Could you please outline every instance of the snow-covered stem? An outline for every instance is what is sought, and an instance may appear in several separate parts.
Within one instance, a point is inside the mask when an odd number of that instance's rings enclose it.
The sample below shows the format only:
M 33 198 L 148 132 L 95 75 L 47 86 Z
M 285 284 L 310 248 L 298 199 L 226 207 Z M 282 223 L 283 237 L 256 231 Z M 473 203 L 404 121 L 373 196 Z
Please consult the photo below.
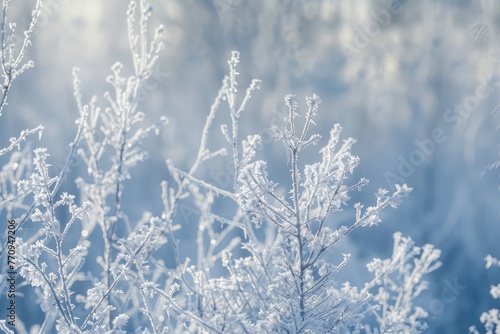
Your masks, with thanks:
M 17 147 L 19 150 L 21 142 L 25 141 L 26 140 L 28 136 L 38 133 L 39 137 L 40 138 L 44 129 L 43 125 L 29 130 L 25 130 L 21 131 L 21 132 L 17 138 L 14 137 L 10 138 L 10 144 L 9 146 L 2 149 L 0 149 L 0 156 L 1 156 L 10 152 Z
M 229 111 L 231 122 L 231 137 L 228 136 L 227 130 L 222 130 L 226 138 L 231 145 L 232 151 L 234 174 L 235 175 L 233 187 L 236 191 L 238 177 L 240 168 L 239 146 L 238 131 L 239 119 L 249 100 L 253 91 L 259 89 L 260 85 L 260 80 L 254 78 L 246 91 L 245 97 L 238 108 L 236 107 L 237 91 L 238 93 L 237 86 L 238 86 L 237 77 L 239 74 L 237 71 L 237 64 L 241 61 L 239 60 L 240 54 L 238 51 L 232 51 L 230 60 L 228 60 L 229 70 L 229 76 L 224 81 L 226 82 L 224 92 L 224 96 L 228 103 Z

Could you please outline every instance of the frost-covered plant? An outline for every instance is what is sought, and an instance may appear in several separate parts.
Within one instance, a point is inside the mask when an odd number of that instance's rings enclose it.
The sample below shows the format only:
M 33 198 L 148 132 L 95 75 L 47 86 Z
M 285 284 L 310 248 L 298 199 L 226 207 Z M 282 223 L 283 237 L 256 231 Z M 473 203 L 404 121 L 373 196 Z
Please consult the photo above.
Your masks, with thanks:
M 225 254 L 241 244 L 241 238 L 235 231 L 252 231 L 245 228 L 242 213 L 239 208 L 231 219 L 227 219 L 211 212 L 214 197 L 221 195 L 236 202 L 235 190 L 238 184 L 233 182 L 233 191 L 225 190 L 195 177 L 203 163 L 218 156 L 226 155 L 226 148 L 212 152 L 207 148 L 208 135 L 217 113 L 225 101 L 229 110 L 230 126 L 222 125 L 221 130 L 232 150 L 231 156 L 236 176 L 240 169 L 253 155 L 252 142 L 249 147 L 245 140 L 242 145 L 238 138 L 238 121 L 253 92 L 259 88 L 260 80 L 252 80 L 241 103 L 237 104 L 237 65 L 239 61 L 239 53 L 234 51 L 228 63 L 231 72 L 224 79 L 207 118 L 202 132 L 200 145 L 195 161 L 187 173 L 175 167 L 172 161 L 166 161 L 175 183 L 173 187 L 166 182 L 162 182 L 162 197 L 165 209 L 162 216 L 168 223 L 166 231 L 172 246 L 176 267 L 170 271 L 171 276 L 161 290 L 155 282 L 144 282 L 143 287 L 147 295 L 157 293 L 161 297 L 156 304 L 156 308 L 164 308 L 169 313 L 169 318 L 162 317 L 165 323 L 155 322 L 159 328 L 167 328 L 174 332 L 183 332 L 186 327 L 190 331 L 205 330 L 220 332 L 217 328 L 221 318 L 219 314 L 212 312 L 214 292 L 210 278 L 214 275 L 213 266 L 223 258 Z M 196 262 L 192 264 L 190 258 L 180 253 L 177 237 L 174 232 L 179 227 L 173 224 L 175 217 L 183 207 L 181 201 L 191 194 L 193 198 L 193 205 L 200 214 L 196 239 Z M 223 228 L 219 228 L 217 223 L 222 224 Z
M 128 219 L 122 208 L 122 195 L 125 180 L 130 178 L 130 170 L 138 163 L 146 158 L 147 154 L 141 147 L 141 141 L 153 131 L 157 133 L 167 121 L 164 117 L 158 123 L 145 128 L 143 126 L 145 114 L 137 109 L 143 93 L 144 86 L 152 74 L 163 45 L 160 39 L 164 29 L 160 25 L 155 32 L 152 41 L 148 44 L 148 20 L 153 9 L 144 1 L 140 1 L 138 6 L 135 1 L 130 3 L 127 13 L 128 34 L 133 63 L 133 73 L 128 76 L 123 76 L 123 65 L 117 61 L 111 68 L 112 74 L 106 80 L 114 87 L 114 93 L 107 92 L 104 94 L 109 106 L 102 109 L 96 105 L 97 100 L 94 96 L 88 105 L 82 105 L 79 89 L 78 70 L 74 69 L 75 83 L 75 94 L 82 121 L 82 131 L 83 147 L 78 150 L 78 154 L 85 163 L 90 180 L 80 178 L 76 181 L 85 199 L 90 200 L 93 208 L 89 218 L 84 223 L 83 229 L 87 235 L 92 235 L 97 224 L 100 229 L 104 250 L 99 264 L 104 271 L 103 284 L 106 291 L 110 289 L 119 276 L 111 270 L 121 258 L 115 256 L 114 250 L 118 244 L 119 238 L 117 232 L 119 223 L 124 229 L 125 235 L 132 232 Z M 108 306 L 113 310 L 111 298 L 111 294 L 107 294 L 103 307 Z M 138 25 L 135 21 L 139 10 Z M 137 24 L 138 32 L 134 32 Z
M 348 262 L 347 254 L 336 264 L 330 259 L 335 255 L 334 248 L 340 240 L 357 227 L 374 225 L 380 222 L 379 212 L 387 206 L 397 207 L 412 189 L 404 185 L 396 185 L 396 191 L 392 194 L 381 188 L 376 195 L 376 204 L 365 209 L 358 202 L 354 222 L 348 226 L 332 226 L 328 215 L 342 210 L 349 200 L 349 192 L 363 187 L 368 182 L 365 178 L 348 185 L 348 178 L 360 161 L 350 153 L 354 139 L 348 139 L 340 144 L 341 126 L 336 124 L 331 131 L 329 141 L 320 151 L 323 159 L 299 170 L 299 155 L 305 148 L 319 143 L 320 134 L 308 134 L 321 101 L 317 95 L 307 98 L 307 110 L 302 129 L 297 130 L 298 105 L 290 94 L 284 98 L 288 109 L 284 128 L 273 128 L 276 139 L 281 140 L 289 154 L 291 168 L 288 197 L 278 192 L 278 185 L 269 179 L 266 162 L 261 160 L 254 161 L 257 147 L 261 141 L 258 135 L 248 136 L 246 140 L 238 141 L 238 119 L 241 107 L 235 109 L 235 100 L 238 53 L 234 53 L 229 63 L 231 73 L 225 78 L 210 114 L 202 136 L 201 151 L 207 159 L 219 154 L 210 153 L 205 147 L 207 131 L 222 100 L 227 100 L 232 126 L 223 125 L 221 129 L 232 149 L 235 183 L 232 191 L 225 190 L 193 176 L 195 168 L 186 173 L 170 166 L 179 189 L 189 188 L 200 211 L 197 245 L 199 258 L 195 265 L 190 265 L 188 258 L 182 263 L 177 251 L 176 283 L 162 289 L 152 282 L 145 282 L 144 288 L 164 298 L 171 319 L 176 312 L 179 318 L 171 322 L 193 331 L 262 333 L 267 332 L 300 333 L 330 333 L 352 328 L 363 328 L 361 320 L 367 309 L 378 310 L 369 306 L 373 298 L 377 305 L 381 301 L 368 293 L 375 286 L 381 285 L 392 292 L 397 292 L 395 305 L 390 306 L 389 298 L 385 301 L 383 315 L 379 317 L 381 333 L 388 328 L 417 333 L 425 326 L 419 321 L 427 315 L 419 308 L 413 308 L 412 301 L 425 287 L 420 278 L 438 267 L 437 258 L 440 253 L 428 245 L 412 267 L 408 262 L 419 255 L 420 249 L 413 246 L 410 239 L 397 238 L 393 258 L 369 267 L 377 276 L 361 292 L 347 284 L 340 286 L 335 281 L 336 274 Z M 209 211 L 214 195 L 223 196 L 235 202 L 238 208 L 234 216 L 229 220 Z M 214 277 L 213 263 L 219 260 L 228 273 L 225 277 Z M 170 189 L 170 197 L 165 196 L 166 208 L 172 208 L 180 196 Z M 244 107 L 257 82 L 253 80 L 241 105 Z M 250 256 L 234 256 L 232 248 L 245 250 Z M 243 244 L 232 233 L 236 227 L 245 238 Z M 263 239 L 256 236 L 259 227 L 267 230 Z M 217 230 L 213 227 L 216 222 L 221 223 L 224 228 Z M 203 235 L 208 237 L 208 250 Z M 175 332 L 181 332 L 182 328 L 176 327 Z M 164 194 L 169 193 L 165 184 Z M 171 238 L 176 243 L 173 232 Z
M 177 168 L 171 159 L 166 162 L 172 179 L 162 182 L 163 211 L 156 217 L 146 211 L 138 222 L 129 221 L 123 199 L 126 180 L 133 177 L 132 169 L 147 157 L 140 142 L 152 132 L 158 132 L 166 122 L 165 117 L 152 125 L 145 125 L 145 115 L 138 110 L 142 91 L 158 59 L 162 45 L 160 39 L 163 28 L 159 26 L 150 42 L 147 27 L 152 8 L 143 0 L 132 1 L 127 12 L 128 33 L 133 63 L 131 74 L 120 62 L 113 65 L 107 81 L 114 88 L 114 93 L 105 93 L 106 107 L 101 108 L 96 96 L 84 105 L 79 88 L 78 70 L 74 71 L 75 95 L 79 112 L 76 135 L 72 142 L 65 166 L 59 175 L 50 175 L 48 149 L 34 149 L 33 171 L 16 184 L 16 191 L 24 196 L 17 207 L 25 211 L 23 218 L 33 229 L 24 229 L 24 237 L 17 240 L 20 273 L 38 297 L 46 318 L 37 330 L 43 333 L 56 331 L 64 333 L 123 333 L 133 331 L 144 333 L 331 333 L 351 331 L 371 331 L 369 315 L 373 314 L 378 325 L 374 332 L 419 333 L 424 327 L 425 311 L 414 305 L 414 300 L 426 286 L 421 277 L 438 267 L 439 252 L 428 245 L 418 249 L 411 240 L 396 234 L 393 258 L 373 261 L 367 268 L 375 275 L 361 290 L 348 283 L 338 284 L 338 274 L 350 258 L 348 254 L 338 254 L 339 242 L 356 228 L 373 226 L 380 222 L 380 212 L 388 206 L 396 208 L 411 191 L 407 185 L 395 185 L 395 192 L 379 189 L 374 204 L 366 208 L 360 203 L 354 204 L 355 215 L 350 223 L 343 225 L 331 218 L 348 206 L 351 191 L 362 189 L 369 181 L 363 178 L 355 182 L 349 181 L 360 160 L 350 152 L 355 139 L 341 140 L 341 125 L 334 125 L 316 163 L 308 164 L 302 152 L 321 143 L 321 135 L 311 133 L 321 100 L 315 93 L 306 99 L 307 110 L 302 120 L 294 95 L 285 96 L 286 114 L 282 127 L 273 127 L 275 138 L 283 143 L 288 156 L 289 180 L 283 193 L 268 174 L 268 162 L 257 159 L 261 139 L 257 134 L 241 138 L 239 122 L 260 82 L 252 79 L 242 100 L 238 101 L 237 67 L 240 53 L 233 52 L 229 61 L 229 74 L 224 79 L 206 120 L 195 161 L 187 172 Z M 228 190 L 204 179 L 201 166 L 209 160 L 226 156 L 232 162 L 234 179 Z M 58 193 L 73 159 L 82 159 L 86 174 L 75 180 L 81 194 Z M 183 254 L 177 230 L 186 227 L 182 217 L 196 225 L 195 259 Z M 208 148 L 209 137 L 217 116 L 229 120 L 219 128 L 229 147 L 213 151 Z M 229 209 L 223 214 L 212 209 L 214 201 L 223 201 Z M 197 215 L 182 215 L 185 204 Z M 6 171 L 0 177 L 11 180 L 13 176 Z
M 164 229 L 162 220 L 150 216 L 131 227 L 121 208 L 121 202 L 124 180 L 130 177 L 130 169 L 146 157 L 140 145 L 142 140 L 153 131 L 158 131 L 167 119 L 161 119 L 159 123 L 145 128 L 139 125 L 144 119 L 144 114 L 137 110 L 144 84 L 151 75 L 162 46 L 160 39 L 163 28 L 159 27 L 149 44 L 147 27 L 152 8 L 142 0 L 137 8 L 136 2 L 131 2 L 128 11 L 128 32 L 134 67 L 133 73 L 127 77 L 122 76 L 122 64 L 114 64 L 108 82 L 114 87 L 114 94 L 104 94 L 110 106 L 101 110 L 97 105 L 97 99 L 93 97 L 88 105 L 82 104 L 79 88 L 78 70 L 74 70 L 75 95 L 80 116 L 77 122 L 78 129 L 65 165 L 59 176 L 51 176 L 49 172 L 48 154 L 46 149 L 35 149 L 34 172 L 27 180 L 19 182 L 18 188 L 25 194 L 32 194 L 33 202 L 27 214 L 37 231 L 29 238 L 17 239 L 20 273 L 40 296 L 41 306 L 47 317 L 41 327 L 42 332 L 51 331 L 55 323 L 60 332 L 120 332 L 130 315 L 139 310 L 130 300 L 136 301 L 140 293 L 133 281 L 147 265 L 147 255 L 161 243 L 161 234 Z M 65 193 L 59 196 L 58 191 L 63 180 L 62 176 L 78 155 L 87 166 L 88 176 L 75 180 L 81 190 L 83 203 L 80 207 L 74 204 L 75 196 Z M 85 273 L 80 271 L 88 256 L 93 256 L 102 270 L 95 268 Z M 80 281 L 91 285 L 86 295 L 75 294 L 74 283 Z M 92 243 L 103 247 L 100 255 L 88 250 Z M 87 311 L 75 316 L 76 304 Z M 139 32 L 135 33 L 135 16 L 139 17 Z M 124 226 L 119 237 L 117 224 Z M 94 229 L 95 225 L 100 227 L 100 233 Z M 96 239 L 101 235 L 102 245 Z
M 411 190 L 405 186 L 399 188 L 394 194 L 387 196 L 387 192 L 381 191 L 376 205 L 363 210 L 361 204 L 356 205 L 356 219 L 352 225 L 333 228 L 326 221 L 330 213 L 341 210 L 349 199 L 349 192 L 366 184 L 367 180 L 363 179 L 351 185 L 344 184 L 359 162 L 358 158 L 351 155 L 350 150 L 354 140 L 348 139 L 339 146 L 341 129 L 339 125 L 333 126 L 327 146 L 320 150 L 322 157 L 320 162 L 305 166 L 303 173 L 299 169 L 299 157 L 301 152 L 310 145 L 315 145 L 320 138 L 318 134 L 309 135 L 309 130 L 321 99 L 314 95 L 307 99 L 308 108 L 303 128 L 298 132 L 296 121 L 298 105 L 290 94 L 284 98 L 288 111 L 283 129 L 274 128 L 276 138 L 282 141 L 289 153 L 291 164 L 289 197 L 277 193 L 277 185 L 269 180 L 265 161 L 250 162 L 243 167 L 239 179 L 240 187 L 238 195 L 238 202 L 245 215 L 257 228 L 266 222 L 276 226 L 276 238 L 264 253 L 257 243 L 251 241 L 245 246 L 252 254 L 245 266 L 227 263 L 230 270 L 236 273 L 227 283 L 229 291 L 242 289 L 240 300 L 231 300 L 241 309 L 238 313 L 250 315 L 246 320 L 255 325 L 254 332 L 259 330 L 296 333 L 303 332 L 330 332 L 349 324 L 352 319 L 343 319 L 345 314 L 356 313 L 355 308 L 362 304 L 363 297 L 356 298 L 350 289 L 336 289 L 335 275 L 347 261 L 347 255 L 336 265 L 324 257 L 344 236 L 359 226 L 370 226 L 379 222 L 378 212 L 388 205 L 396 207 L 400 201 Z M 267 310 L 268 311 L 253 315 L 250 309 Z M 257 276 L 263 289 L 255 289 Z
M 441 252 L 429 244 L 422 247 L 416 247 L 411 239 L 403 237 L 399 232 L 394 234 L 393 257 L 385 260 L 375 259 L 367 265 L 369 271 L 374 274 L 374 279 L 363 287 L 362 294 L 375 290 L 373 301 L 368 309 L 368 315 L 373 314 L 378 324 L 374 332 L 379 333 L 419 333 L 427 328 L 427 324 L 424 322 L 429 314 L 422 307 L 414 305 L 414 301 L 429 284 L 422 277 L 442 266 L 438 260 Z M 360 327 L 368 331 L 370 326 L 361 325 Z
M 21 182 L 20 187 L 33 194 L 35 207 L 29 219 L 41 225 L 39 229 L 42 239 L 25 242 L 19 237 L 17 241 L 18 261 L 17 265 L 20 269 L 20 274 L 34 287 L 39 287 L 43 296 L 41 303 L 42 310 L 47 313 L 48 319 L 57 314 L 58 328 L 67 331 L 71 328 L 76 328 L 76 318 L 73 311 L 74 306 L 71 297 L 71 287 L 78 278 L 86 251 L 84 246 L 77 246 L 71 249 L 68 254 L 64 254 L 63 246 L 66 238 L 74 223 L 81 218 L 83 214 L 88 212 L 90 208 L 90 202 L 86 202 L 80 207 L 74 204 L 74 196 L 64 193 L 54 202 L 54 191 L 58 178 L 49 176 L 47 160 L 48 154 L 46 149 L 36 149 L 34 161 L 35 171 L 29 179 Z M 56 213 L 60 207 L 66 207 L 71 217 L 63 226 Z M 44 330 L 50 328 L 51 323 L 46 321 L 48 328 L 44 326 Z

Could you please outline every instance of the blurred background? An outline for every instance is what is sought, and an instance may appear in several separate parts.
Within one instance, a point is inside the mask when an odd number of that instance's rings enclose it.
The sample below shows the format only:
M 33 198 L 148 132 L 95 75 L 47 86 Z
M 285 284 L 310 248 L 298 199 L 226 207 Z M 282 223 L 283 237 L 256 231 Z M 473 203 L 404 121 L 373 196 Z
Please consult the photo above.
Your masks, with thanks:
M 130 221 L 137 221 L 146 209 L 158 215 L 161 211 L 160 181 L 169 177 L 164 161 L 171 158 L 179 168 L 186 169 L 192 164 L 204 121 L 224 75 L 231 49 L 241 52 L 239 84 L 242 93 L 253 78 L 262 79 L 261 90 L 255 93 L 242 118 L 241 137 L 259 132 L 265 144 L 260 156 L 269 160 L 270 175 L 284 187 L 288 185 L 286 157 L 281 144 L 271 139 L 269 127 L 281 122 L 284 94 L 294 94 L 305 112 L 305 97 L 315 93 L 322 99 L 315 130 L 326 138 L 333 123 L 342 123 L 344 138 L 352 137 L 358 140 L 354 151 L 362 160 L 351 183 L 362 177 L 370 178 L 370 184 L 352 200 L 372 204 L 378 187 L 393 189 L 393 183 L 406 183 L 415 190 L 398 210 L 386 210 L 378 227 L 355 230 L 338 251 L 352 253 L 350 263 L 340 278 L 361 285 L 369 277 L 365 265 L 371 258 L 391 256 L 392 234 L 397 230 L 414 239 L 417 245 L 430 243 L 441 249 L 443 266 L 430 276 L 430 290 L 424 293 L 421 304 L 429 310 L 429 333 L 467 333 L 469 325 L 478 325 L 480 313 L 500 304 L 489 295 L 490 285 L 500 282 L 500 270 L 485 270 L 484 257 L 488 254 L 500 256 L 499 170 L 488 170 L 488 166 L 499 159 L 500 87 L 500 2 L 493 0 L 382 0 L 251 0 L 151 0 L 154 9 L 152 23 L 166 26 L 165 48 L 156 71 L 145 92 L 141 107 L 151 124 L 164 114 L 171 122 L 161 134 L 144 142 L 151 158 L 134 169 L 134 178 L 125 185 Z M 45 131 L 41 141 L 33 140 L 32 147 L 48 147 L 54 172 L 61 168 L 76 130 L 77 109 L 72 93 L 72 67 L 79 66 L 84 101 L 95 95 L 104 107 L 103 93 L 110 88 L 105 81 L 110 66 L 117 61 L 131 65 L 125 16 L 128 0 L 47 0 L 28 54 L 36 65 L 14 83 L 8 104 L 0 123 L 0 139 L 4 142 L 24 129 L 44 124 Z M 199 177 L 229 189 L 224 173 L 231 173 L 225 159 L 201 171 Z M 10 5 L 19 28 L 27 25 L 34 0 L 17 0 Z M 78 193 L 72 179 L 83 172 L 77 161 L 65 185 L 67 190 Z M 345 213 L 331 217 L 334 222 L 349 224 L 355 215 L 347 208 Z M 218 130 L 210 136 L 210 148 L 224 147 L 225 143 Z M 317 147 L 312 147 L 305 162 L 318 160 Z M 190 235 L 187 221 L 184 237 L 187 241 Z

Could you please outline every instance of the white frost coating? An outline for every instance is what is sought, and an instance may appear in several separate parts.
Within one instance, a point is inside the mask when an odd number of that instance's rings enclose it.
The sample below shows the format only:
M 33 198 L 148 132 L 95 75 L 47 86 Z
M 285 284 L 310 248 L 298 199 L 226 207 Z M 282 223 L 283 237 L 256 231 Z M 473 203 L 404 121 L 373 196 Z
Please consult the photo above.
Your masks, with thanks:
M 155 124 L 147 126 L 147 115 L 138 110 L 146 82 L 151 76 L 162 49 L 162 25 L 150 34 L 147 26 L 153 7 L 142 0 L 131 2 L 127 12 L 128 36 L 132 58 L 131 69 L 116 61 L 107 80 L 113 90 L 104 93 L 104 107 L 95 96 L 87 103 L 82 102 L 78 69 L 74 70 L 74 92 L 79 113 L 76 133 L 62 171 L 52 176 L 49 151 L 43 148 L 17 150 L 28 135 L 42 131 L 41 127 L 22 132 L 0 155 L 11 153 L 10 160 L 0 173 L 2 196 L 0 203 L 9 213 L 22 212 L 19 227 L 24 234 L 16 240 L 19 273 L 40 298 L 40 306 L 46 317 L 40 328 L 40 332 L 83 333 L 291 333 L 395 332 L 418 333 L 425 329 L 426 311 L 414 305 L 414 301 L 426 287 L 424 276 L 439 267 L 439 251 L 430 246 L 415 247 L 411 240 L 395 233 L 393 256 L 387 260 L 375 259 L 367 267 L 374 277 L 361 287 L 354 287 L 349 282 L 339 283 L 337 275 L 349 261 L 350 255 L 339 250 L 339 242 L 355 229 L 380 224 L 380 213 L 389 206 L 395 209 L 412 190 L 406 185 L 395 185 L 395 192 L 379 188 L 372 205 L 350 204 L 351 193 L 369 184 L 367 179 L 350 180 L 360 160 L 350 152 L 355 139 L 342 139 L 342 126 L 334 124 L 316 162 L 304 161 L 303 150 L 311 150 L 321 142 L 321 135 L 313 132 L 322 99 L 314 94 L 306 98 L 304 113 L 293 95 L 286 95 L 284 103 L 287 112 L 282 125 L 273 127 L 274 137 L 282 143 L 288 155 L 288 181 L 281 185 L 274 181 L 267 171 L 272 162 L 262 159 L 258 147 L 263 144 L 260 135 L 241 135 L 239 122 L 251 108 L 251 95 L 259 89 L 260 80 L 254 79 L 238 94 L 238 76 L 239 52 L 233 51 L 228 62 L 229 70 L 209 111 L 191 167 L 186 170 L 167 160 L 168 181 L 161 182 L 162 212 L 145 212 L 137 222 L 129 219 L 123 199 L 126 194 L 138 190 L 126 188 L 127 180 L 133 177 L 132 169 L 147 158 L 141 142 L 151 134 L 158 134 L 168 120 L 164 116 Z M 214 159 L 225 159 L 231 170 L 229 183 L 219 184 L 202 173 L 205 164 Z M 76 158 L 84 164 L 76 181 L 80 193 L 58 192 Z M 227 147 L 212 149 L 209 145 L 212 128 L 221 118 L 223 123 L 219 127 Z M 334 215 L 352 205 L 355 211 L 350 222 L 341 227 Z M 179 235 L 185 231 L 195 235 L 193 244 L 181 244 Z M 20 67 L 10 81 L 32 64 L 13 61 L 10 68 Z M 492 295 L 498 298 L 500 287 L 492 287 Z M 4 322 L 0 322 L 0 329 L 9 332 Z M 4 14 L 9 2 L 4 0 Z M 185 254 L 196 254 L 192 259 Z

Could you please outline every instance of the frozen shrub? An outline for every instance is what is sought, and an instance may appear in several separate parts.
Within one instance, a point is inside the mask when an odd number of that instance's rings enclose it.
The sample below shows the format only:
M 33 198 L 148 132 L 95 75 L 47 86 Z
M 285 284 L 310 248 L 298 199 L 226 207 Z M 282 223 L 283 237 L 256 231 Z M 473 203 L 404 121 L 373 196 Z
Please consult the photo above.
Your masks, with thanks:
M 341 239 L 357 227 L 370 226 L 380 223 L 379 212 L 387 206 L 397 207 L 412 189 L 404 185 L 397 185 L 394 194 L 380 188 L 376 196 L 376 204 L 365 209 L 360 203 L 355 204 L 356 215 L 352 225 L 333 227 L 328 216 L 342 210 L 349 200 L 349 192 L 363 187 L 368 182 L 365 178 L 349 185 L 349 177 L 360 160 L 349 152 L 355 141 L 351 139 L 340 141 L 341 127 L 337 124 L 331 129 L 329 142 L 320 150 L 321 160 L 299 170 L 299 157 L 303 150 L 318 143 L 320 134 L 309 134 L 321 100 L 316 94 L 306 99 L 307 109 L 302 128 L 297 130 L 298 104 L 292 95 L 285 96 L 285 104 L 288 110 L 283 127 L 274 127 L 275 137 L 283 143 L 290 159 L 290 182 L 288 196 L 278 193 L 277 184 L 269 179 L 266 161 L 254 160 L 257 146 L 262 141 L 256 134 L 238 142 L 238 123 L 239 111 L 235 113 L 236 83 L 238 53 L 234 53 L 229 63 L 231 73 L 224 80 L 205 127 L 200 152 L 205 152 L 206 159 L 215 155 L 205 150 L 206 132 L 222 100 L 227 101 L 232 126 L 223 125 L 221 129 L 231 147 L 236 182 L 231 192 L 194 177 L 195 168 L 185 173 L 171 166 L 179 190 L 189 188 L 201 211 L 197 244 L 199 257 L 196 265 L 180 262 L 178 254 L 177 282 L 171 285 L 167 294 L 149 281 L 144 287 L 163 296 L 168 310 L 178 314 L 178 320 L 172 322 L 194 331 L 245 333 L 280 332 L 287 333 L 329 333 L 352 329 L 360 330 L 370 328 L 362 323 L 365 311 L 383 309 L 383 316 L 377 317 L 381 332 L 392 330 L 417 333 L 426 327 L 423 321 L 427 315 L 421 308 L 413 306 L 412 302 L 426 286 L 421 277 L 439 267 L 439 252 L 429 245 L 421 249 L 413 246 L 412 240 L 396 235 L 393 259 L 375 261 L 370 267 L 376 277 L 360 291 L 348 284 L 340 285 L 335 281 L 336 274 L 347 262 L 349 255 L 345 254 L 339 263 L 331 263 L 333 249 Z M 232 218 L 224 218 L 209 211 L 213 195 L 226 197 L 239 207 Z M 228 273 L 226 277 L 213 277 L 212 263 L 219 260 Z M 170 209 L 179 197 L 172 188 L 166 207 Z M 250 255 L 234 257 L 232 247 L 244 249 Z M 257 82 L 252 81 L 242 102 L 243 107 Z M 245 238 L 243 242 L 228 231 L 237 228 Z M 258 238 L 255 229 L 266 228 L 265 239 Z M 376 286 L 380 286 L 379 293 L 374 299 L 370 292 Z M 214 229 L 214 223 L 222 223 L 226 227 L 221 230 Z M 182 328 L 177 327 L 175 332 L 181 332 Z M 385 301 L 380 296 L 385 291 Z M 393 297 L 398 301 L 393 305 Z
M 372 205 L 354 204 L 355 215 L 349 224 L 340 225 L 331 218 L 349 205 L 351 192 L 362 189 L 369 180 L 350 181 L 359 159 L 350 152 L 355 139 L 341 139 L 342 127 L 337 124 L 333 126 L 316 162 L 304 161 L 303 151 L 321 144 L 321 135 L 312 132 L 321 101 L 316 94 L 306 98 L 306 112 L 301 116 L 298 103 L 292 95 L 285 96 L 286 115 L 281 126 L 272 127 L 275 138 L 282 143 L 288 155 L 289 177 L 283 193 L 269 176 L 268 167 L 273 161 L 259 160 L 257 149 L 262 142 L 258 134 L 241 138 L 239 122 L 254 92 L 259 89 L 259 80 L 251 80 L 241 101 L 238 94 L 237 68 L 240 54 L 234 50 L 228 63 L 230 72 L 225 78 L 206 119 L 194 163 L 188 171 L 181 170 L 169 159 L 166 164 L 172 178 L 161 183 L 163 210 L 157 217 L 146 211 L 138 222 L 130 221 L 123 200 L 126 180 L 133 177 L 132 169 L 147 157 L 141 142 L 152 133 L 158 133 L 167 122 L 165 117 L 150 126 L 139 108 L 140 94 L 160 55 L 162 27 L 157 29 L 150 40 L 147 23 L 153 9 L 144 1 L 132 1 L 127 12 L 128 34 L 133 63 L 130 71 L 120 63 L 113 65 L 107 80 L 114 92 L 103 94 L 107 104 L 102 108 L 96 96 L 85 105 L 81 99 L 78 70 L 74 70 L 74 89 L 79 115 L 75 137 L 71 143 L 66 163 L 59 175 L 50 175 L 50 156 L 46 148 L 35 148 L 32 163 L 26 150 L 11 155 L 10 168 L 5 167 L 0 174 L 1 187 L 11 194 L 2 196 L 2 208 L 12 215 L 12 205 L 22 211 L 23 236 L 16 239 L 19 272 L 35 294 L 45 317 L 37 329 L 42 333 L 122 333 L 134 331 L 140 333 L 296 333 L 387 332 L 420 333 L 425 327 L 427 312 L 413 303 L 426 286 L 423 276 L 439 267 L 439 251 L 430 246 L 415 247 L 411 239 L 395 234 L 393 256 L 385 260 L 376 259 L 367 267 L 375 276 L 359 289 L 348 282 L 338 283 L 338 274 L 349 260 L 349 254 L 338 254 L 338 243 L 356 228 L 375 226 L 381 222 L 380 212 L 388 207 L 396 208 L 412 190 L 406 184 L 396 185 L 394 192 L 379 188 Z M 228 156 L 234 169 L 232 186 L 225 190 L 203 178 L 200 168 L 207 160 Z M 178 230 L 183 228 L 181 205 L 191 205 L 200 215 L 190 216 L 190 224 L 196 225 L 195 258 L 181 252 Z M 81 159 L 86 169 L 75 181 L 80 191 L 75 195 L 59 191 L 73 159 Z M 216 115 L 228 121 L 219 128 L 229 147 L 212 151 L 207 146 Z M 229 216 L 212 208 L 217 199 L 235 210 Z M 42 128 L 23 132 L 6 150 L 11 151 L 26 136 Z M 11 331 L 3 321 L 0 326 L 6 333 Z

